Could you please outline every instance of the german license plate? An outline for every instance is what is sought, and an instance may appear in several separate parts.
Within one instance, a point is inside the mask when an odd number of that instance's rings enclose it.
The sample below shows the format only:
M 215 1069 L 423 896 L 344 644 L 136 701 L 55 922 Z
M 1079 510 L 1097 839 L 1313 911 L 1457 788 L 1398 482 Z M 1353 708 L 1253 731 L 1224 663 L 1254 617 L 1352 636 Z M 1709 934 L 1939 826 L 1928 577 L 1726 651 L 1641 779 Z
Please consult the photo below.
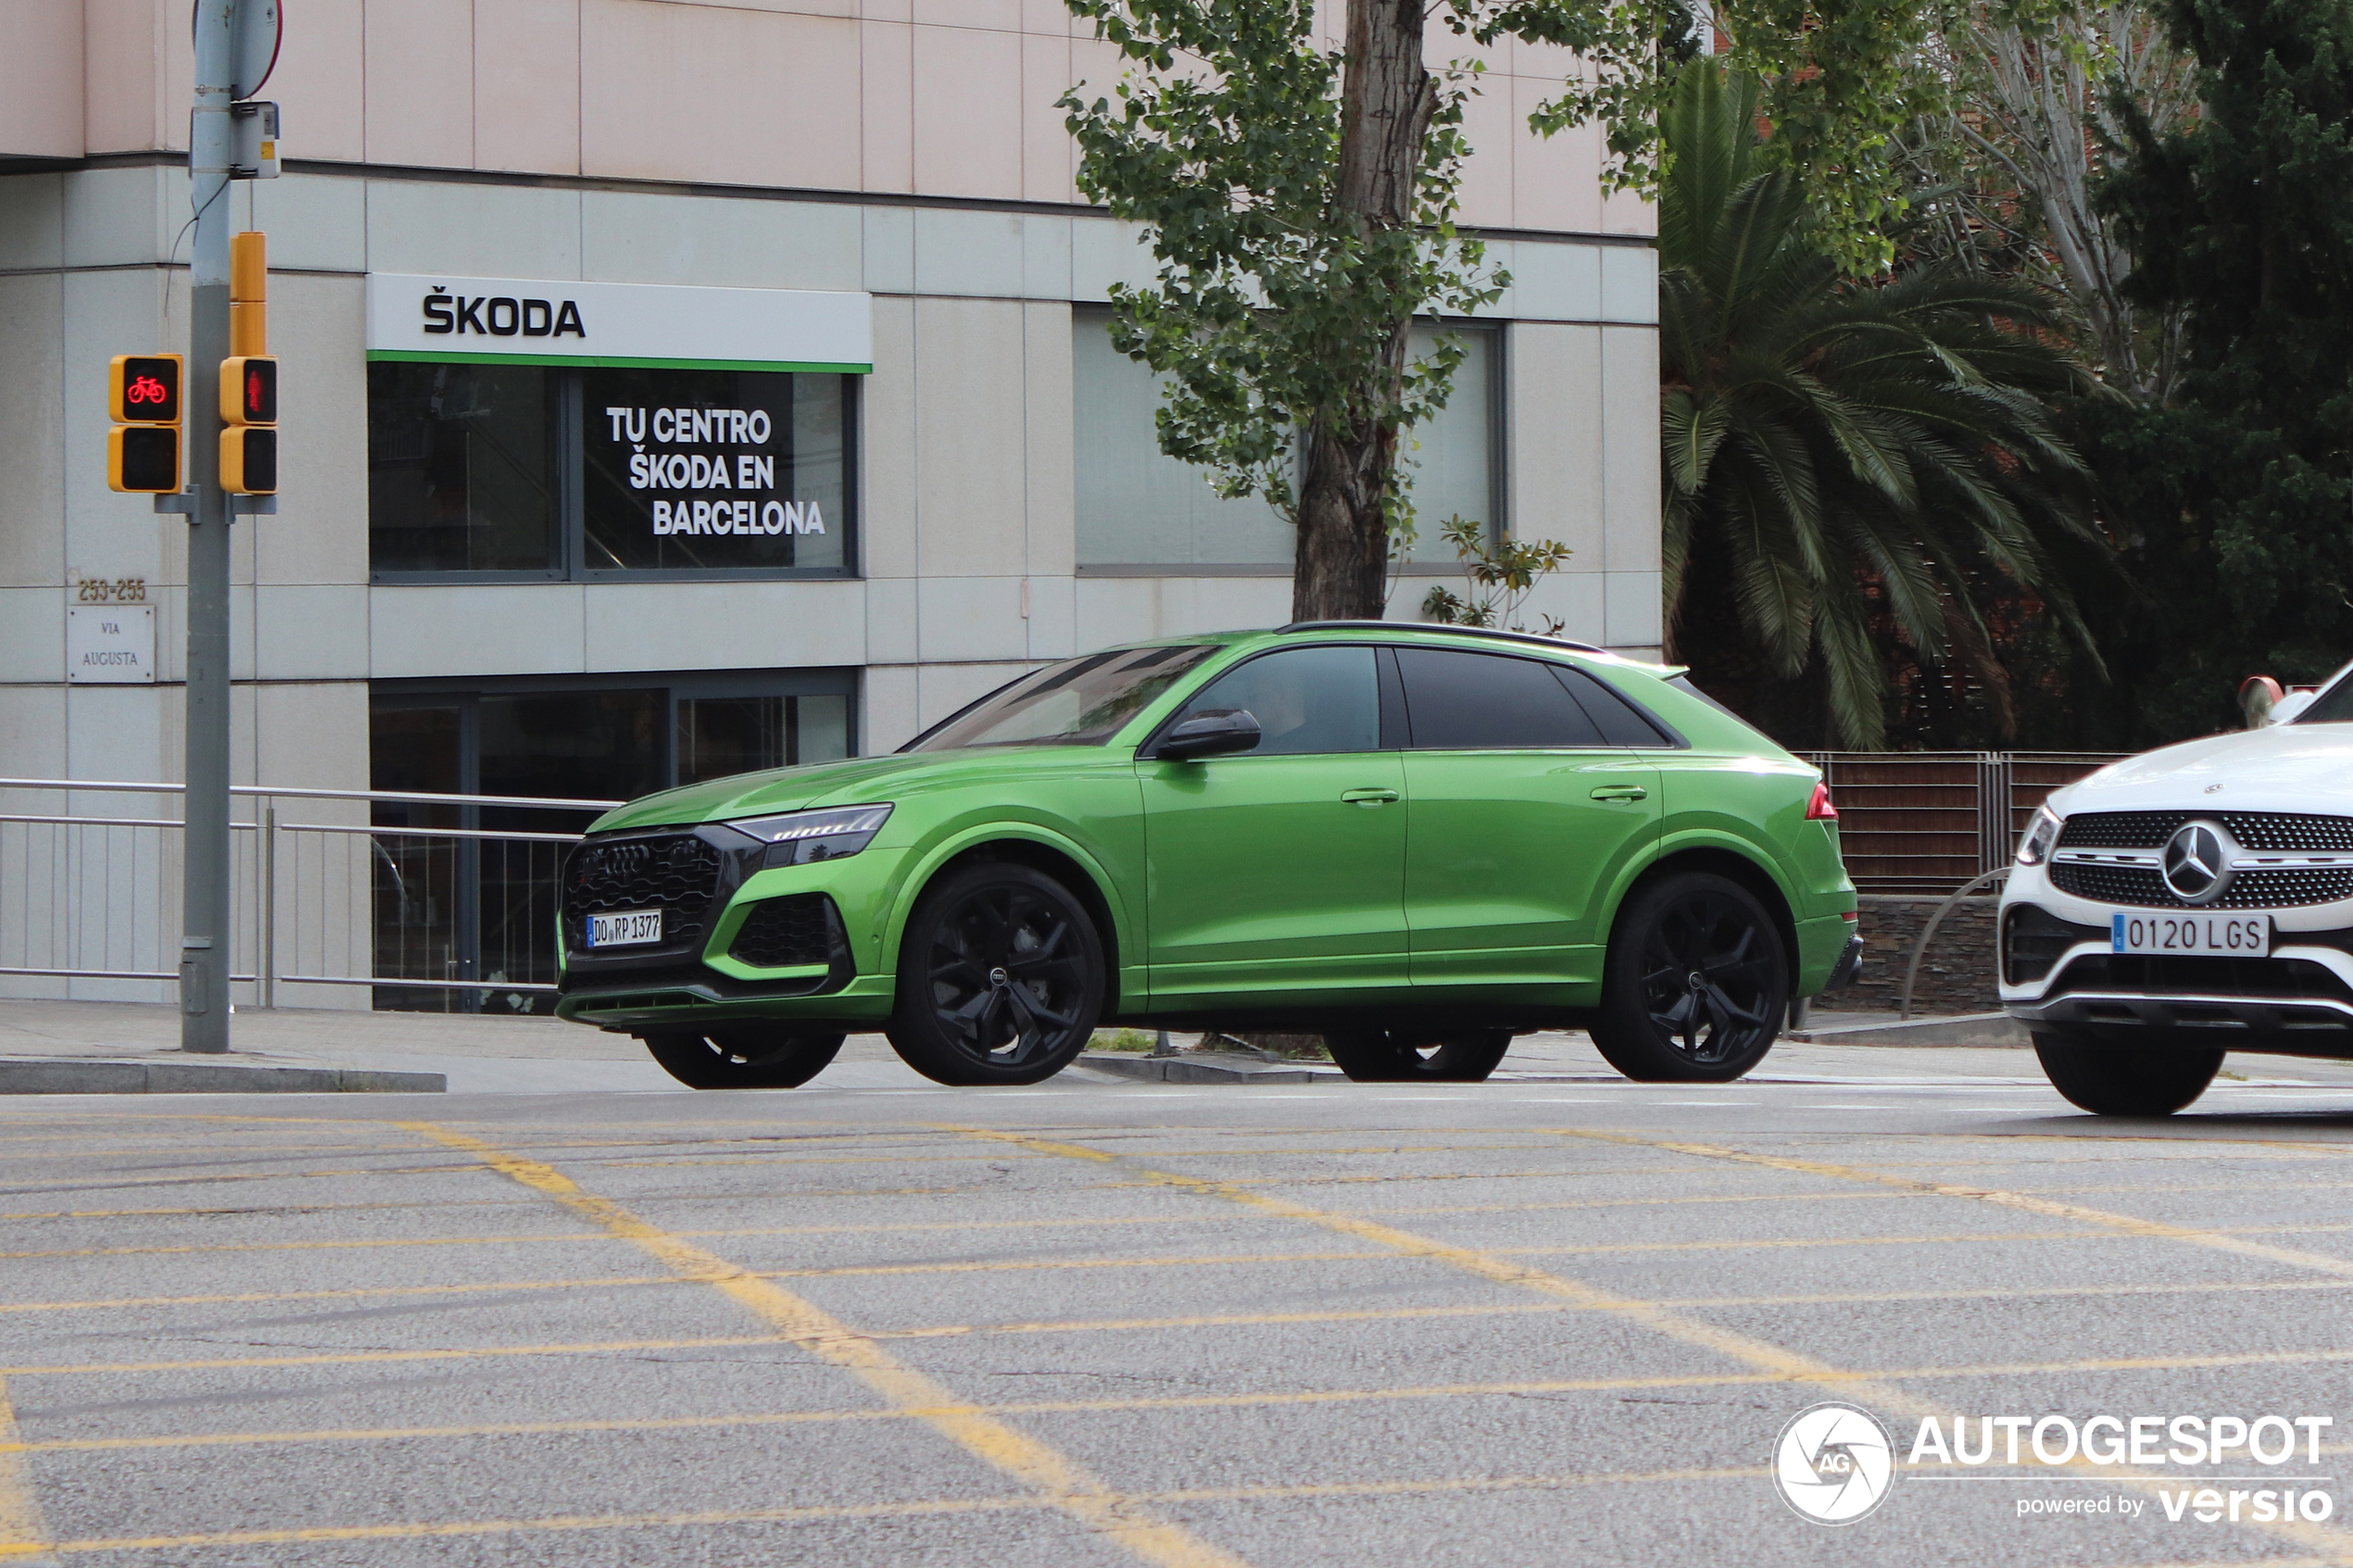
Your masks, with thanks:
M 662 911 L 658 909 L 595 914 L 588 916 L 588 946 L 593 948 L 655 943 L 661 939 Z
M 2118 913 L 2112 917 L 2112 952 L 2120 954 L 2173 954 L 2205 956 L 2268 956 L 2271 931 L 2270 915 L 2195 913 L 2133 915 Z

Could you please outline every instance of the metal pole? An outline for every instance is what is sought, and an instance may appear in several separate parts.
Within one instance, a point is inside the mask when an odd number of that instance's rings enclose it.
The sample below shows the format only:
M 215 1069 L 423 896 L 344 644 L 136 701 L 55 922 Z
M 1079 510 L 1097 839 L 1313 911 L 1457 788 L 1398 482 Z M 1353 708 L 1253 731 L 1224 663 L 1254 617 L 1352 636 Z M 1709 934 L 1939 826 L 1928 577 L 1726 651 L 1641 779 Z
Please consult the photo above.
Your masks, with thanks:
M 229 259 L 233 19 L 239 0 L 197 0 L 195 9 L 195 94 L 190 159 L 195 230 L 191 274 L 191 350 L 182 391 L 194 509 L 189 515 L 185 612 L 187 627 L 184 728 L 183 931 L 180 979 L 183 1051 L 228 1051 L 232 922 L 230 809 L 231 684 L 230 675 L 230 509 L 218 481 L 217 369 L 229 345 Z
M 257 970 L 259 1006 L 264 1009 L 274 1009 L 276 922 L 275 914 L 277 875 L 278 816 L 273 802 L 264 807 L 259 830 L 258 881 L 260 936 L 260 960 Z

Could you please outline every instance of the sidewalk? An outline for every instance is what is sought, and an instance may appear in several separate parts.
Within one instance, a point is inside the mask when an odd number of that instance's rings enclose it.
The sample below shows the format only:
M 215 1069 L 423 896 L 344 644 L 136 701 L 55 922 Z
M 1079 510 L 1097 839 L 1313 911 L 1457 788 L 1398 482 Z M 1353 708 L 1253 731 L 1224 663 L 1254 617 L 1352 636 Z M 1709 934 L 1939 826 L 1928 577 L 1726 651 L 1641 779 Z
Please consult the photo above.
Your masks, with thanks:
M 234 1014 L 229 1063 L 247 1066 L 442 1073 L 450 1093 L 692 1092 L 674 1083 L 632 1038 L 547 1018 L 293 1010 L 246 1010 Z M 1870 1044 L 1900 1035 L 1879 1028 L 1859 1029 L 1863 1041 L 1840 1042 L 1846 1027 L 1893 1022 L 1887 1015 L 1814 1013 L 1802 1038 L 1784 1038 L 1750 1079 L 1756 1082 L 1839 1083 L 1931 1080 L 1964 1083 L 2043 1083 L 2039 1066 L 2026 1046 Z M 0 1062 L 119 1062 L 167 1067 L 225 1059 L 190 1057 L 178 1050 L 179 1013 L 169 1006 L 0 999 Z M 1492 1083 L 1618 1080 L 1582 1033 L 1547 1033 L 1518 1037 Z M 900 1060 L 882 1035 L 854 1035 L 812 1089 L 937 1088 Z M 2232 1059 L 2225 1068 L 2250 1082 L 2353 1085 L 2353 1063 L 2255 1056 Z M 1336 1084 L 1346 1081 L 1327 1063 L 1272 1063 L 1223 1052 L 1191 1053 L 1180 1060 L 1224 1067 L 1266 1067 L 1295 1082 L 1300 1068 Z M 1074 1066 L 1059 1079 L 1110 1086 L 1136 1081 Z

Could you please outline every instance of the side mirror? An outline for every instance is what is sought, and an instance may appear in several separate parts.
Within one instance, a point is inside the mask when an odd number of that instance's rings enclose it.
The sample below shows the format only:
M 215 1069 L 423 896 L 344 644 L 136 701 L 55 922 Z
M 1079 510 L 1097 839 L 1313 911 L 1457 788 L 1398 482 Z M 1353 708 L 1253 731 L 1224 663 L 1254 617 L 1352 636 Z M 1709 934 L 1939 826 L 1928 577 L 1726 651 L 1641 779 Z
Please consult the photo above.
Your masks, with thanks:
M 1261 728 L 1255 717 L 1246 709 L 1216 709 L 1193 714 L 1165 733 L 1151 753 L 1154 759 L 1184 761 L 1252 750 L 1261 741 Z
M 2236 698 L 2244 715 L 2246 727 L 2251 730 L 2262 728 L 2280 721 L 2276 711 L 2284 695 L 2282 684 L 2270 675 L 2254 675 L 2242 682 Z

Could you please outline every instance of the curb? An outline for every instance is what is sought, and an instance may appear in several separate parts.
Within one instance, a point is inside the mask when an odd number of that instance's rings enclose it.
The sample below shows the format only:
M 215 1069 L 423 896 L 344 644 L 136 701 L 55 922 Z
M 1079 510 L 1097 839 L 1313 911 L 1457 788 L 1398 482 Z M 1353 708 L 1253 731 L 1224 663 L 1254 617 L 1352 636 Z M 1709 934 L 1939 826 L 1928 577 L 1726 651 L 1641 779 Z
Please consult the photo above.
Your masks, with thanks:
M 1894 1020 L 1786 1032 L 1782 1038 L 1802 1043 L 1905 1046 L 1972 1046 L 2021 1047 L 2027 1044 L 2027 1030 L 2003 1011 L 1975 1014 Z
M 1151 1082 L 1202 1084 L 1294 1084 L 1346 1080 L 1339 1071 L 1303 1068 L 1252 1068 L 1215 1064 L 1187 1057 L 1153 1057 L 1131 1054 L 1088 1052 L 1077 1058 L 1075 1064 L 1127 1079 Z
M 444 1093 L 447 1088 L 443 1073 L 331 1068 L 281 1067 L 190 1061 L 94 1060 L 54 1058 L 0 1059 L 0 1095 L 30 1095 L 285 1092 L 289 1093 Z

